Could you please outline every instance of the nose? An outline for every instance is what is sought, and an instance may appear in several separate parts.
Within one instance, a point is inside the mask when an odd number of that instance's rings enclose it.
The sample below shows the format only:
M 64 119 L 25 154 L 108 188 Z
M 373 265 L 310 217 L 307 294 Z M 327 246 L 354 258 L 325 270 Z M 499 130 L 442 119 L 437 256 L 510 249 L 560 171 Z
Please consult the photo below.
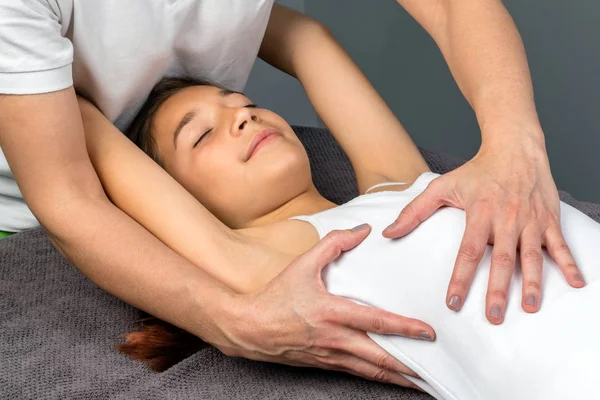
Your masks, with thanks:
M 231 131 L 233 136 L 240 136 L 248 129 L 248 125 L 251 125 L 253 123 L 259 122 L 259 118 L 255 108 L 243 107 L 236 110 L 235 113 L 233 125 Z

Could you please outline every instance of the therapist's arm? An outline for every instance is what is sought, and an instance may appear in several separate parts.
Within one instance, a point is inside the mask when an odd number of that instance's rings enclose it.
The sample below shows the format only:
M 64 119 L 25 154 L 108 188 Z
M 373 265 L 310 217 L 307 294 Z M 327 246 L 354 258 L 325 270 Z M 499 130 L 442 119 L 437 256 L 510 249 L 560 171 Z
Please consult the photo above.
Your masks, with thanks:
M 87 154 L 80 112 L 74 90 L 70 88 L 56 93 L 26 96 L 0 96 L 0 143 L 26 200 L 58 249 L 85 274 L 106 291 L 155 316 L 189 331 L 229 355 L 265 361 L 342 370 L 368 378 L 393 383 L 405 383 L 406 379 L 392 371 L 411 373 L 378 346 L 369 346 L 364 331 L 390 334 L 419 335 L 405 319 L 382 311 L 359 306 L 350 301 L 330 295 L 323 288 L 320 271 L 343 251 L 353 248 L 367 236 L 369 230 L 333 232 L 312 249 L 292 262 L 283 273 L 261 289 L 249 294 L 237 294 L 199 268 L 180 257 L 108 201 Z M 213 243 L 222 240 L 217 233 Z
M 250 292 L 262 286 L 279 273 L 284 266 L 274 262 L 264 255 L 268 253 L 261 243 L 253 243 L 221 222 L 182 186 L 113 125 L 94 105 L 82 98 L 78 98 L 88 154 L 104 190 L 114 204 L 173 250 L 238 293 Z
M 458 312 L 464 303 L 475 272 L 488 242 L 494 244 L 486 305 L 486 316 L 491 323 L 498 324 L 504 320 L 507 294 L 519 246 L 523 273 L 522 308 L 529 313 L 539 310 L 542 297 L 542 246 L 546 247 L 570 285 L 578 288 L 584 285 L 583 278 L 562 235 L 560 224 L 559 197 L 550 169 L 543 133 L 536 111 L 530 74 L 522 41 L 513 21 L 500 0 L 397 0 L 428 32 L 438 45 L 460 89 L 476 113 L 482 136 L 482 145 L 476 156 L 460 168 L 435 180 L 426 191 L 409 204 L 384 234 L 391 238 L 406 235 L 443 205 L 466 209 L 467 225 L 446 297 L 448 307 Z
M 224 343 L 219 327 L 220 313 L 225 313 L 233 298 L 231 290 L 168 248 L 109 201 L 105 195 L 88 157 L 80 114 L 73 88 L 49 94 L 15 96 L 0 95 L 0 144 L 27 203 L 48 234 L 52 243 L 89 278 L 102 288 L 130 304 L 202 337 L 209 342 Z M 217 235 L 212 243 L 219 244 L 223 241 Z
M 113 202 L 179 254 L 242 294 L 236 296 L 238 305 L 231 305 L 219 322 L 227 337 L 236 339 L 235 345 L 220 349 L 229 354 L 265 361 L 342 370 L 367 378 L 410 386 L 415 386 L 398 373 L 415 374 L 388 354 L 365 335 L 364 331 L 384 330 L 388 333 L 423 338 L 424 331 L 433 339 L 432 329 L 421 322 L 399 316 L 377 309 L 360 306 L 346 299 L 331 295 L 325 290 L 321 277 L 321 270 L 342 252 L 355 246 L 365 238 L 369 230 L 333 232 L 313 248 L 299 257 L 281 272 L 283 265 L 274 265 L 268 256 L 270 250 L 247 240 L 230 229 L 213 216 L 187 191 L 121 133 L 89 102 L 79 98 L 88 152 L 93 165 L 106 191 Z M 226 248 L 209 249 L 216 244 L 208 235 L 224 235 L 228 238 Z
M 262 59 L 299 80 L 316 112 L 347 155 L 355 171 L 359 192 L 363 193 L 372 186 L 384 182 L 412 182 L 421 174 L 429 169 L 418 149 L 400 122 L 368 80 L 326 27 L 317 21 L 303 14 L 280 5 L 275 5 L 259 54 Z

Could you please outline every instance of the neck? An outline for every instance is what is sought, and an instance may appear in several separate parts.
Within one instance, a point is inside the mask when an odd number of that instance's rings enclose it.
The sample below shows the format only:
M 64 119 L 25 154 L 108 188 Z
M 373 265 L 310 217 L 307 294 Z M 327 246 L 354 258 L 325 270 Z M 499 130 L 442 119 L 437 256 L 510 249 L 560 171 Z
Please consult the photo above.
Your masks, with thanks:
M 312 187 L 269 213 L 246 223 L 244 228 L 253 228 L 287 220 L 292 217 L 302 215 L 311 215 L 337 206 L 335 203 L 331 202 L 320 195 L 316 188 Z

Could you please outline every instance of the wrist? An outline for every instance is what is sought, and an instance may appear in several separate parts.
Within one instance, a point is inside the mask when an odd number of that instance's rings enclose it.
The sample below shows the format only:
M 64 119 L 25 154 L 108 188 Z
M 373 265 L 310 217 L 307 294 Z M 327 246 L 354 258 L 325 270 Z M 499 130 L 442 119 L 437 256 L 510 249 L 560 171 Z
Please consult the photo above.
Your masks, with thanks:
M 192 283 L 188 288 L 191 300 L 186 319 L 189 325 L 188 331 L 214 346 L 220 348 L 229 341 L 227 340 L 228 322 L 236 319 L 233 314 L 239 307 L 241 302 L 237 300 L 238 295 L 228 287 L 219 283 L 217 286 L 207 287 L 204 284 L 204 280 L 199 280 L 201 287 Z
M 539 121 L 531 121 L 533 122 L 521 123 L 504 122 L 490 125 L 482 129 L 482 142 L 481 149 L 487 149 L 501 150 L 504 152 L 513 150 L 534 157 L 547 156 L 545 141 L 545 137 Z

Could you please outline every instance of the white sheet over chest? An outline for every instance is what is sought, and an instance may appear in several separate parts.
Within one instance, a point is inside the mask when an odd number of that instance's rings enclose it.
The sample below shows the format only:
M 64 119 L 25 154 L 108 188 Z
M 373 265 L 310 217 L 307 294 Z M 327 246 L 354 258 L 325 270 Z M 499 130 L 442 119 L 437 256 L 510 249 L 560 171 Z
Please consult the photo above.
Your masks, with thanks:
M 467 301 L 459 313 L 452 312 L 445 305 L 447 287 L 465 226 L 465 212 L 448 207 L 440 210 L 407 237 L 392 241 L 382 237 L 381 232 L 416 195 L 437 175 L 428 173 L 421 176 L 411 188 L 401 192 L 382 192 L 362 196 L 344 205 L 308 218 L 322 236 L 334 229 L 345 229 L 367 222 L 373 227 L 372 233 L 362 244 L 325 269 L 324 278 L 329 292 L 410 317 L 421 319 L 432 325 L 437 333 L 437 341 L 433 343 L 392 336 L 369 334 L 380 345 L 423 377 L 427 384 L 421 386 L 439 399 L 484 400 L 507 399 L 588 399 L 600 397 L 596 382 L 600 373 L 600 341 L 598 337 L 600 325 L 600 225 L 574 208 L 561 202 L 561 217 L 563 232 L 588 285 L 582 289 L 575 289 L 568 286 L 555 263 L 544 253 L 543 296 L 541 310 L 536 314 L 528 314 L 521 310 L 521 277 L 519 264 L 511 285 L 505 321 L 501 326 L 493 326 L 485 318 L 484 311 L 491 253 L 489 246 L 477 272 Z

